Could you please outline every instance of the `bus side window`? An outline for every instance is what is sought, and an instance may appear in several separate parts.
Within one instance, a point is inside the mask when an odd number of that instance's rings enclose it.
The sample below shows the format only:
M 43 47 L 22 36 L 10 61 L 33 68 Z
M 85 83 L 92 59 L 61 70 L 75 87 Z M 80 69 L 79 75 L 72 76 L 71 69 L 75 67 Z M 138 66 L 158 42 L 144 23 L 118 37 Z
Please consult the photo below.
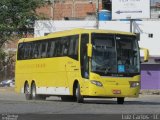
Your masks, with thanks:
M 62 56 L 67 56 L 68 55 L 69 45 L 69 37 L 64 37 L 61 39 L 62 45 Z
M 51 43 L 50 56 L 50 57 L 54 57 L 55 55 L 55 41 L 52 41 Z
M 42 41 L 44 42 L 41 42 L 41 50 L 40 55 L 41 53 L 41 58 L 45 58 L 47 54 L 47 49 L 48 43 L 46 41 Z
M 79 36 L 77 35 L 73 35 L 75 36 L 70 36 L 69 40 L 70 38 L 69 46 L 69 50 L 68 55 L 72 58 L 78 60 L 78 40 Z
M 57 57 L 59 56 L 59 48 L 60 50 L 59 45 L 59 41 L 57 40 L 55 40 L 55 46 L 54 50 L 55 48 L 54 53 L 55 51 L 54 56 Z M 57 39 L 57 38 L 56 37 L 56 39 Z
M 87 43 L 89 43 L 89 35 L 87 34 L 82 34 L 81 37 L 80 52 L 80 56 L 81 70 L 81 76 L 84 78 L 89 78 L 89 62 L 88 64 L 89 60 L 87 54 Z
M 24 49 L 25 51 L 24 47 L 24 43 L 20 43 L 18 46 L 18 54 L 17 59 L 19 60 L 23 60 L 24 58 Z
M 24 48 L 25 46 L 24 50 L 25 48 L 24 56 L 24 60 L 30 59 L 29 58 L 29 43 L 25 43 L 24 46 L 25 44 Z
M 55 56 L 58 57 L 62 56 L 62 45 L 61 38 L 56 38 L 55 45 Z
M 46 57 L 49 58 L 50 56 L 51 45 L 51 41 L 48 41 L 47 44 L 48 44 L 47 48 L 47 52 L 45 53 L 47 53 Z
M 76 56 L 78 60 L 78 45 L 79 39 L 79 35 L 76 35 L 75 38 L 75 49 L 74 53 Z
M 33 54 L 35 46 L 35 42 L 32 42 L 31 47 L 30 55 L 30 59 L 34 59 L 34 52 Z
M 32 45 L 32 59 L 36 59 L 38 55 L 37 56 L 38 52 L 36 52 L 37 48 L 37 43 L 39 42 L 33 42 Z
M 41 43 L 37 42 L 36 41 L 35 46 L 33 53 L 35 59 L 37 59 L 39 56 L 39 50 L 40 44 Z
M 28 59 L 32 59 L 33 47 L 33 42 L 31 42 L 27 45 L 29 45 L 28 53 L 29 51 L 28 55 Z

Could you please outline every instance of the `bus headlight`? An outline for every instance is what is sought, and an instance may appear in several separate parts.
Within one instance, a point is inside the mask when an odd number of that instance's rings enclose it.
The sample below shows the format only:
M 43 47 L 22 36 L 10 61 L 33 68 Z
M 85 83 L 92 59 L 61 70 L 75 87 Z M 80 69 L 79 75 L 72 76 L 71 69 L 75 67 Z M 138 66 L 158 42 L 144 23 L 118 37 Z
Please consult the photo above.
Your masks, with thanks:
M 130 81 L 130 88 L 134 88 L 135 87 L 140 86 L 140 83 L 135 81 Z
M 97 86 L 102 87 L 104 85 L 100 82 L 95 80 L 91 80 L 91 83 Z

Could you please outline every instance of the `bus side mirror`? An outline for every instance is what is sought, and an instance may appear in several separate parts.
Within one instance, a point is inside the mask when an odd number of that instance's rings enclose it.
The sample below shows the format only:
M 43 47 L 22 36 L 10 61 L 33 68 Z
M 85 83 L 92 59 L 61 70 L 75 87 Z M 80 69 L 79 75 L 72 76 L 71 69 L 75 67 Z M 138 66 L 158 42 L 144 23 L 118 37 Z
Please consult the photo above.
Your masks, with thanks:
M 141 49 L 144 53 L 144 60 L 141 62 L 148 62 L 149 56 L 149 50 L 145 48 L 140 48 L 140 51 Z
M 87 46 L 87 55 L 88 57 L 92 57 L 92 44 L 88 43 Z

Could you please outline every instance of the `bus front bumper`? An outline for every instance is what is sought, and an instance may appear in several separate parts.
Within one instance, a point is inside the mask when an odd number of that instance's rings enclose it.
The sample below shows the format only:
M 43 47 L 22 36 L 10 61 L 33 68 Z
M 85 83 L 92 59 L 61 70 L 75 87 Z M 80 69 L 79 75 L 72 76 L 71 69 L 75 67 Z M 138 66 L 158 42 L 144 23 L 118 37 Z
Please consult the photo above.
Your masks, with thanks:
M 137 97 L 139 96 L 140 86 L 139 86 L 132 88 L 128 85 L 111 85 L 99 86 L 92 84 L 90 84 L 87 88 L 82 91 L 82 94 L 85 98 L 85 96 L 88 97 L 110 97 L 108 98 L 113 97 L 111 98 L 120 97 Z

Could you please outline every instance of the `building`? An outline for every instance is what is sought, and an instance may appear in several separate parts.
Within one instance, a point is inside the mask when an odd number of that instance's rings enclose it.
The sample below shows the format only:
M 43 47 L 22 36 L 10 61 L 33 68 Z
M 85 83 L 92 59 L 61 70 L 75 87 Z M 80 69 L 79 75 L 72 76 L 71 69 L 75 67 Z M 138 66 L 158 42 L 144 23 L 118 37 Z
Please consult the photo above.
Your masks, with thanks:
M 81 20 L 85 19 L 87 15 L 94 14 L 96 13 L 96 4 L 97 0 L 49 0 L 47 1 L 45 6 L 38 9 L 37 10 L 38 13 L 43 14 L 50 19 L 55 20 Z M 99 0 L 99 8 L 102 9 L 102 0 Z
M 151 18 L 154 19 L 160 19 L 160 0 L 151 0 Z
M 95 15 L 96 9 L 96 4 L 97 0 L 45 0 L 51 2 L 46 2 L 46 6 L 42 7 L 43 8 L 37 9 L 38 14 L 39 13 L 42 13 L 49 18 L 53 20 L 82 20 L 86 18 L 88 16 L 90 17 L 91 13 L 93 15 Z M 150 4 L 151 14 L 151 19 L 159 19 L 160 17 L 160 1 L 158 0 L 151 0 L 151 6 Z M 103 9 L 111 11 L 112 9 L 112 0 L 99 0 L 99 8 L 100 10 Z

